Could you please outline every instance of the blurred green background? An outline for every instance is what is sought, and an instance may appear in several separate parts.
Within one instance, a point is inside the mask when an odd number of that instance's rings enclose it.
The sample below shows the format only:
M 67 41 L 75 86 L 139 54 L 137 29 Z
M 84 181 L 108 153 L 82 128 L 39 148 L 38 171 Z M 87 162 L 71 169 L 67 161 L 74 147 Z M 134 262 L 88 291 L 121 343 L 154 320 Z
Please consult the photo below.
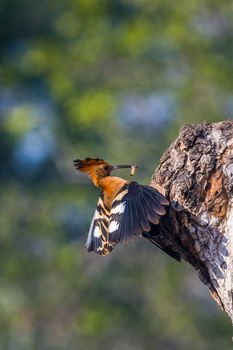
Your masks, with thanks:
M 7 350 L 87 350 L 105 349 L 118 350 L 181 350 L 232 349 L 232 329 L 230 320 L 215 304 L 191 267 L 177 263 L 143 239 L 116 248 L 109 257 L 100 257 L 86 252 L 84 246 L 88 230 L 98 197 L 98 190 L 93 187 L 88 179 L 75 171 L 72 164 L 73 158 L 100 157 L 114 163 L 137 163 L 140 168 L 135 180 L 142 183 L 148 183 L 162 153 L 177 136 L 179 128 L 185 123 L 197 123 L 205 120 L 213 122 L 233 117 L 233 0 L 152 0 L 62 0 L 58 1 L 0 0 L 0 177 L 1 181 L 0 212 L 0 349 Z M 125 171 L 119 174 L 129 178 L 129 174 Z

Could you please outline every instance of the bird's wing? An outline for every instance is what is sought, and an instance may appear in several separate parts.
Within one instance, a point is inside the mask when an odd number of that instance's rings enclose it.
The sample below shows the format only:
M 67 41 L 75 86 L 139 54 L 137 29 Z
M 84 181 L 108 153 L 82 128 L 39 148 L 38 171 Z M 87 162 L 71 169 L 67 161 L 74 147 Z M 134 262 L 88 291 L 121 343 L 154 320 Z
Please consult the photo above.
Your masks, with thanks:
M 113 243 L 124 242 L 137 236 L 141 236 L 143 232 L 149 232 L 151 228 L 151 223 L 158 224 L 161 216 L 165 215 L 166 211 L 164 206 L 169 204 L 166 198 L 160 194 L 157 190 L 150 186 L 142 185 L 135 182 L 131 182 L 122 187 L 122 188 L 113 201 L 110 213 L 110 221 L 108 229 L 109 233 L 109 242 Z
M 101 194 L 98 201 L 96 210 L 95 211 L 89 231 L 88 236 L 86 243 L 86 247 L 89 252 L 93 251 L 101 255 L 105 255 L 110 253 L 114 247 L 114 243 L 109 243 L 108 238 L 108 230 L 110 214 L 108 210 L 105 208 L 103 200 L 103 195 Z

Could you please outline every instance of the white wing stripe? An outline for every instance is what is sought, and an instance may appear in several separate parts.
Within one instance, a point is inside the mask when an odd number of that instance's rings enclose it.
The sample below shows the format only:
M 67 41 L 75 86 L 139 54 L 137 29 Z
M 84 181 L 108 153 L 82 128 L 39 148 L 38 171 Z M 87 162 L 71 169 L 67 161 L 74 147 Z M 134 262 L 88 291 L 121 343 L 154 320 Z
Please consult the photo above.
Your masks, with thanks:
M 119 227 L 119 222 L 113 221 L 112 220 L 109 226 L 109 233 L 111 233 L 117 231 Z
M 123 191 L 118 194 L 114 199 L 114 201 L 121 201 L 124 196 L 128 193 L 128 189 L 127 189 Z
M 99 238 L 101 235 L 101 231 L 99 227 L 99 226 L 96 225 L 94 230 L 93 235 L 94 237 Z
M 120 214 L 124 213 L 126 204 L 126 202 L 123 202 L 119 204 L 115 207 L 111 209 L 111 214 Z

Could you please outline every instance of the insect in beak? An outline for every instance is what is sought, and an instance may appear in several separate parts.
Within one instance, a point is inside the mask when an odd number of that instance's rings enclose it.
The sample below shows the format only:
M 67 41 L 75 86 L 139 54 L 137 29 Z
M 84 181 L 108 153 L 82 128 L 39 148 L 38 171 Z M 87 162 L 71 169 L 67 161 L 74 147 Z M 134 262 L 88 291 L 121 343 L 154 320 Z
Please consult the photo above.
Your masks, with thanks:
M 130 175 L 133 176 L 134 176 L 137 170 L 138 166 L 134 165 L 131 165 L 131 171 Z

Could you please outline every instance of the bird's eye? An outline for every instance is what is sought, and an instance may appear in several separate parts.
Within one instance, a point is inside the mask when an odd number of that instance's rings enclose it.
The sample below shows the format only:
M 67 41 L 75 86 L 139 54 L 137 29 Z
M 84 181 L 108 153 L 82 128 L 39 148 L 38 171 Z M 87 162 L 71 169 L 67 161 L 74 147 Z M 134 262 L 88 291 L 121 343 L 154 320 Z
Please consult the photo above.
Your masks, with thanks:
M 108 171 L 109 170 L 109 166 L 107 165 L 105 165 L 104 168 L 105 171 Z

